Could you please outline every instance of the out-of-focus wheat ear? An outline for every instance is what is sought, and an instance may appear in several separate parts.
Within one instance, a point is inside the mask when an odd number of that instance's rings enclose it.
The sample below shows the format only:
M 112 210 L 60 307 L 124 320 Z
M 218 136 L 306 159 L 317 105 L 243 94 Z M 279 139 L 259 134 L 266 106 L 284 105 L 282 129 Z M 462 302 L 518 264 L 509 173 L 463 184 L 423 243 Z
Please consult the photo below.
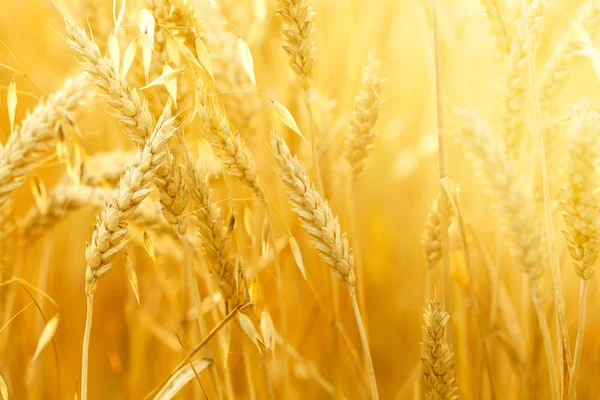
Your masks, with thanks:
M 568 135 L 568 148 L 563 163 L 563 168 L 566 178 L 566 185 L 562 188 L 561 199 L 563 214 L 567 227 L 564 233 L 569 251 L 573 260 L 575 273 L 581 278 L 580 287 L 579 310 L 579 324 L 570 383 L 568 394 L 569 399 L 576 399 L 577 378 L 580 365 L 585 327 L 586 299 L 588 282 L 595 274 L 594 266 L 600 253 L 600 243 L 598 211 L 600 196 L 598 189 L 600 182 L 599 158 L 600 154 L 600 141 L 599 137 L 600 115 L 587 104 L 583 104 L 572 110 Z
M 385 81 L 379 74 L 380 63 L 375 57 L 373 53 L 369 53 L 368 62 L 363 71 L 362 86 L 355 99 L 355 103 L 348 134 L 345 140 L 345 156 L 351 167 L 353 181 L 357 178 L 363 170 L 366 162 L 374 146 L 374 142 L 376 137 L 376 133 L 373 128 L 379 116 L 379 114 L 384 102 L 381 93 L 382 86 Z
M 455 376 L 455 371 L 453 358 L 454 356 L 446 341 L 445 333 L 446 325 L 450 319 L 450 315 L 444 311 L 436 296 L 433 300 L 427 298 L 427 307 L 423 315 L 425 323 L 422 327 L 422 337 L 421 346 L 423 351 L 421 359 L 424 367 L 424 376 L 429 388 L 427 395 L 427 399 L 458 399 L 458 388 Z
M 313 75 L 316 57 L 315 29 L 314 16 L 315 14 L 307 0 L 278 0 L 277 9 L 276 13 L 283 23 L 283 34 L 285 41 L 283 48 L 289 58 L 289 64 L 296 75 L 300 78 L 302 87 L 306 92 L 310 87 L 310 82 Z
M 529 81 L 527 53 L 527 38 L 528 34 L 535 49 L 537 47 L 539 36 L 547 9 L 550 5 L 550 1 L 546 0 L 533 1 L 528 14 L 517 22 L 517 31 L 512 42 L 509 54 L 505 61 L 503 72 L 505 76 L 505 83 L 502 87 L 504 92 L 503 109 L 501 116 L 502 133 L 507 150 L 511 157 L 516 157 L 519 145 L 523 135 L 526 122 L 526 115 L 529 86 Z
M 585 45 L 577 35 L 575 26 L 581 26 L 590 36 L 597 32 L 600 25 L 600 4 L 595 0 L 588 0 L 580 10 L 577 19 L 574 23 L 575 25 L 561 35 L 550 58 L 544 66 L 540 80 L 540 105 L 545 118 L 547 118 L 554 105 L 556 98 L 564 84 L 568 79 L 574 67 L 577 60 L 584 55 L 586 50 Z
M 506 11 L 506 6 L 502 0 L 480 0 L 490 23 L 490 30 L 495 39 L 496 45 L 501 61 L 503 61 L 510 51 L 511 45 L 511 28 L 510 23 L 507 19 L 509 14 Z
M 4 204 L 9 198 L 11 193 L 24 182 L 24 177 L 34 168 L 35 164 L 48 155 L 53 149 L 57 139 L 57 133 L 62 125 L 68 125 L 73 123 L 72 113 L 84 106 L 91 93 L 89 79 L 82 74 L 66 80 L 62 88 L 43 99 L 37 105 L 13 131 L 4 147 L 0 149 L 0 205 Z
M 441 260 L 441 235 L 440 231 L 441 223 L 441 218 L 439 210 L 438 212 L 439 204 L 439 195 L 431 204 L 425 223 L 425 229 L 422 234 L 421 239 L 421 244 L 424 250 L 425 255 L 428 267 L 428 269 L 433 269 L 437 263 Z

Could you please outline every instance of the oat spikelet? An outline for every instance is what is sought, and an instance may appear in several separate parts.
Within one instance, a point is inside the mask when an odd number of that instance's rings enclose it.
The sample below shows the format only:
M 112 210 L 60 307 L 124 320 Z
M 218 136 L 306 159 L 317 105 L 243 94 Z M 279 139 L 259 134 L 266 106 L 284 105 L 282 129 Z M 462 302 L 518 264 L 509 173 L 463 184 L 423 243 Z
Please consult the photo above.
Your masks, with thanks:
M 210 264 L 210 270 L 218 281 L 219 288 L 229 308 L 236 306 L 240 299 L 238 287 L 236 283 L 236 260 L 232 248 L 232 241 L 228 228 L 223 222 L 220 209 L 211 199 L 211 191 L 207 181 L 207 175 L 202 169 L 194 165 L 190 155 L 188 155 L 186 165 L 187 181 L 189 190 L 194 203 L 195 213 L 198 224 L 198 230 L 202 239 L 202 249 Z
M 546 113 L 550 111 L 561 88 L 568 78 L 577 59 L 581 56 L 584 49 L 581 42 L 577 40 L 572 31 L 568 31 L 562 34 L 549 61 L 545 64 L 540 81 L 540 103 L 542 111 Z M 591 36 L 600 28 L 600 4 L 594 0 L 589 0 L 582 8 L 579 13 L 577 20 Z
M 183 233 L 185 230 L 185 219 L 181 216 L 185 210 L 188 202 L 188 191 L 184 183 L 182 168 L 178 164 L 172 151 L 167 154 L 166 160 L 158 171 L 158 176 L 154 183 L 159 189 L 160 197 L 160 201 L 165 218 L 172 224 L 177 225 L 179 231 Z
M 444 311 L 436 296 L 433 300 L 427 299 L 427 307 L 423 315 L 425 323 L 422 327 L 422 337 L 421 346 L 423 351 L 423 355 L 421 359 L 424 367 L 424 375 L 429 387 L 426 397 L 431 400 L 447 400 L 458 399 L 458 389 L 455 377 L 453 354 L 446 342 L 445 333 L 445 327 L 448 322 L 450 315 Z
M 376 136 L 376 132 L 372 129 L 377 121 L 384 100 L 381 97 L 381 86 L 386 80 L 379 76 L 379 62 L 371 52 L 368 58 L 368 62 L 363 71 L 362 86 L 355 100 L 355 104 L 349 130 L 345 143 L 345 156 L 351 167 L 353 180 L 357 178 L 363 170 L 366 162 L 372 150 Z
M 23 179 L 35 165 L 52 151 L 56 140 L 56 135 L 62 124 L 68 124 L 72 123 L 71 113 L 80 108 L 89 95 L 89 83 L 86 77 L 81 75 L 66 80 L 63 88 L 44 99 L 26 116 L 20 127 L 16 127 L 3 149 L 0 147 L 0 205 L 4 204 L 12 192 L 23 183 Z
M 106 100 L 112 112 L 119 120 L 130 139 L 137 145 L 143 144 L 151 133 L 154 125 L 154 121 L 146 101 L 141 99 L 136 90 L 129 87 L 127 81 L 116 74 L 111 60 L 107 57 L 102 57 L 97 45 L 87 38 L 85 31 L 76 26 L 69 18 L 65 19 L 68 42 L 71 47 L 81 58 L 79 62 L 85 72 L 89 75 L 96 86 L 101 89 L 102 95 Z
M 484 180 L 487 193 L 493 201 L 494 209 L 500 221 L 501 227 L 510 243 L 510 250 L 513 262 L 517 268 L 528 274 L 532 286 L 534 290 L 542 273 L 544 254 L 541 250 L 543 243 L 543 231 L 539 221 L 536 217 L 533 201 L 517 169 L 516 163 L 507 155 L 504 143 L 495 136 L 490 127 L 474 113 L 463 112 L 461 120 L 461 128 L 456 131 L 457 139 L 466 150 L 466 155 L 473 163 L 476 171 Z
M 584 106 L 581 110 L 574 110 L 569 131 L 568 150 L 563 162 L 564 170 L 567 180 L 566 185 L 563 189 L 561 202 L 564 218 L 568 228 L 564 232 L 570 253 L 574 261 L 574 270 L 581 279 L 591 279 L 594 274 L 594 265 L 597 260 L 600 249 L 599 224 L 598 212 L 600 179 L 599 163 L 600 145 L 598 135 L 598 127 L 600 123 L 600 115 Z
M 331 268 L 332 272 L 340 279 L 346 282 L 349 288 L 353 288 L 355 283 L 354 267 L 354 257 L 345 233 L 341 234 L 338 218 L 334 216 L 328 204 L 317 191 L 307 175 L 301 168 L 296 156 L 292 156 L 286 143 L 276 132 L 271 131 L 271 147 L 277 161 L 278 172 L 283 181 L 290 189 L 288 193 L 293 209 L 299 216 L 303 226 L 312 237 L 312 241 L 320 255 Z
M 285 44 L 283 48 L 289 57 L 289 64 L 292 69 L 301 80 L 302 87 L 306 92 L 310 86 L 310 81 L 313 75 L 316 55 L 315 32 L 314 13 L 307 0 L 278 0 L 277 15 L 283 22 L 283 33 L 285 40 Z
M 86 272 L 86 292 L 88 296 L 94 293 L 97 280 L 106 275 L 112 266 L 112 260 L 125 245 L 124 238 L 128 230 L 126 221 L 132 215 L 139 204 L 147 197 L 150 192 L 158 171 L 164 163 L 168 153 L 168 141 L 174 133 L 173 120 L 170 116 L 169 107 L 167 106 L 163 115 L 158 122 L 143 148 L 139 148 L 130 165 L 122 177 L 113 196 L 107 200 L 104 209 L 97 218 L 91 243 L 86 250 L 87 267 Z

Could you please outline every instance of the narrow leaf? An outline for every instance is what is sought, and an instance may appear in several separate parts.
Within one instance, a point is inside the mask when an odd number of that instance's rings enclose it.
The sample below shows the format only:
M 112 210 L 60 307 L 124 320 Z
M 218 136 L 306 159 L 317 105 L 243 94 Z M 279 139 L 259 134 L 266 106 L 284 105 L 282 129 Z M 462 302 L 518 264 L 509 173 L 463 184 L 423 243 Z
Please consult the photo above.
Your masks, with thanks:
M 194 370 L 198 373 L 208 367 L 212 362 L 212 360 L 202 359 L 200 360 L 195 360 L 176 371 L 171 377 L 165 385 L 154 398 L 156 400 L 171 400 L 189 381 L 193 379 L 195 375 Z
M 148 231 L 144 231 L 143 238 L 143 240 L 144 246 L 147 252 L 154 262 L 156 262 L 155 249 L 154 243 L 153 240 L 149 234 Z
M 305 280 L 307 279 L 302 257 L 300 249 L 295 237 L 290 235 L 289 240 L 289 242 L 293 257 Z
M 33 364 L 37 359 L 46 346 L 50 343 L 55 333 L 58 326 L 59 320 L 59 314 L 56 314 L 45 326 L 39 339 L 37 345 L 32 361 Z
M 214 82 L 214 72 L 212 63 L 212 59 L 209 51 L 205 44 L 200 37 L 196 37 L 195 42 L 196 49 L 197 55 L 201 65 L 207 72 L 210 76 Z
M 302 134 L 295 120 L 289 110 L 284 106 L 275 100 L 271 100 L 271 102 L 279 119 L 287 126 L 299 135 L 304 141 L 308 143 L 306 139 Z
M 238 37 L 237 42 L 237 50 L 238 56 L 241 62 L 253 85 L 256 85 L 254 67 L 252 54 L 246 42 L 240 37 Z
M 133 266 L 130 258 L 127 252 L 125 252 L 125 270 L 130 284 L 134 292 L 138 305 L 140 305 L 139 288 L 137 275 Z
M 7 97 L 8 112 L 10 123 L 10 127 L 11 133 L 14 129 L 15 115 L 16 111 L 17 101 L 17 92 L 16 83 L 14 79 L 10 83 L 8 88 Z
M 125 53 L 123 61 L 122 76 L 125 78 L 135 58 L 137 52 L 138 42 L 138 38 L 135 38 L 128 46 Z
M 160 85 L 165 85 L 176 78 L 184 69 L 176 69 L 174 70 L 169 67 L 163 70 L 163 74 L 159 77 L 150 83 L 139 89 L 143 90 L 150 87 Z

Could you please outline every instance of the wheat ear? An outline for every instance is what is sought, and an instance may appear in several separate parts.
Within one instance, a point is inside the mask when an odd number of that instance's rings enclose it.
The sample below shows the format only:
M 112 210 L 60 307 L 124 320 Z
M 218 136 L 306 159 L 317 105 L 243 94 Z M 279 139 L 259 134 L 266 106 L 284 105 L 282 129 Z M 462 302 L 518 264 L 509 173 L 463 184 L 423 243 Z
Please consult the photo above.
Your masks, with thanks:
M 146 101 L 141 99 L 136 89 L 131 89 L 124 77 L 117 75 L 111 61 L 106 57 L 102 57 L 98 46 L 87 38 L 85 31 L 76 26 L 69 18 L 65 18 L 66 28 L 68 36 L 67 40 L 72 49 L 81 57 L 79 63 L 95 84 L 101 90 L 101 94 L 107 102 L 112 112 L 119 120 L 129 138 L 137 145 L 144 144 L 154 127 L 154 121 Z
M 4 204 L 15 189 L 21 186 L 24 177 L 51 151 L 56 141 L 56 135 L 62 124 L 69 124 L 73 121 L 71 114 L 78 109 L 89 96 L 90 92 L 89 80 L 84 75 L 79 75 L 72 78 L 67 79 L 61 89 L 51 94 L 40 102 L 25 118 L 20 127 L 15 127 L 14 131 L 10 136 L 4 148 L 0 148 L 0 205 Z
M 86 256 L 87 264 L 85 277 L 87 302 L 86 327 L 85 326 L 82 362 L 81 399 L 86 400 L 87 396 L 89 342 L 90 336 L 93 311 L 93 296 L 96 286 L 97 280 L 105 276 L 112 267 L 112 261 L 125 244 L 124 238 L 128 230 L 126 221 L 134 212 L 137 207 L 149 194 L 151 190 L 151 186 L 156 178 L 158 169 L 162 166 L 168 153 L 168 141 L 174 133 L 173 120 L 170 116 L 169 103 L 143 148 L 139 148 L 131 163 L 120 180 L 113 196 L 109 198 L 95 225 L 91 243 L 86 248 Z
M 342 234 L 338 220 L 333 214 L 327 203 L 316 189 L 306 173 L 302 169 L 296 157 L 292 157 L 286 142 L 273 130 L 271 136 L 271 146 L 277 162 L 278 172 L 283 181 L 290 189 L 288 193 L 293 209 L 298 215 L 303 226 L 312 238 L 312 242 L 323 260 L 330 266 L 332 272 L 340 279 L 345 282 L 349 291 L 363 347 L 371 384 L 371 391 L 373 399 L 379 399 L 377 388 L 374 369 L 364 326 L 356 297 L 354 265 L 354 257 L 346 235 Z
M 474 164 L 476 172 L 484 179 L 487 193 L 491 198 L 502 229 L 509 241 L 511 257 L 514 265 L 528 276 L 530 292 L 537 314 L 544 343 L 551 383 L 553 398 L 558 398 L 558 385 L 554 368 L 554 359 L 549 328 L 539 294 L 539 284 L 545 261 L 545 253 L 541 252 L 544 241 L 542 226 L 537 218 L 531 197 L 518 173 L 516 162 L 507 154 L 504 142 L 494 136 L 491 128 L 474 113 L 462 113 L 462 127 L 455 132 L 458 140 L 466 150 L 466 155 Z
M 345 156 L 351 167 L 353 180 L 357 179 L 364 169 L 365 164 L 374 146 L 374 142 L 376 137 L 376 133 L 373 128 L 378 119 L 381 108 L 384 102 L 381 93 L 382 86 L 385 81 L 379 74 L 380 63 L 371 52 L 368 57 L 368 64 L 363 68 L 362 86 L 355 99 L 355 103 L 348 133 L 345 140 Z
M 579 323 L 570 384 L 568 393 L 569 399 L 575 399 L 577 380 L 582 351 L 585 326 L 586 295 L 589 280 L 594 276 L 594 266 L 599 256 L 600 248 L 599 221 L 597 217 L 599 199 L 598 188 L 600 184 L 599 158 L 600 154 L 600 142 L 598 138 L 598 125 L 600 121 L 600 115 L 585 105 L 580 109 L 575 109 L 572 114 L 568 135 L 569 139 L 568 150 L 563 163 L 567 182 L 566 186 L 562 190 L 561 203 L 563 212 L 563 216 L 568 227 L 564 232 L 570 254 L 574 262 L 574 268 L 577 275 L 581 278 Z
M 219 288 L 228 307 L 232 309 L 243 300 L 240 295 L 240 288 L 237 283 L 237 276 L 236 261 L 232 247 L 232 240 L 228 229 L 223 222 L 220 208 L 211 200 L 211 191 L 207 181 L 207 175 L 202 169 L 195 165 L 190 154 L 186 160 L 186 177 L 190 194 L 194 203 L 195 215 L 198 222 L 198 230 L 202 239 L 202 249 L 210 264 L 210 270 L 217 280 Z
M 512 43 L 511 48 L 505 63 L 504 72 L 506 81 L 504 94 L 502 120 L 502 128 L 507 150 L 512 156 L 516 155 L 517 150 L 526 121 L 526 108 L 527 94 L 529 87 L 527 40 L 528 35 L 533 45 L 537 44 L 537 40 L 544 20 L 545 13 L 550 4 L 549 0 L 536 0 L 532 3 L 529 15 L 522 17 L 517 26 L 518 30 Z
M 571 30 L 562 34 L 549 61 L 545 65 L 540 78 L 540 102 L 541 108 L 545 116 L 549 113 L 560 90 L 567 80 L 578 57 L 583 55 L 585 50 L 584 45 L 573 35 L 576 33 Z M 596 32 L 600 26 L 600 6 L 596 0 L 590 0 L 580 9 L 577 20 L 590 35 Z
M 429 390 L 426 395 L 427 399 L 436 400 L 449 400 L 458 399 L 458 389 L 455 377 L 455 370 L 454 366 L 453 355 L 446 341 L 445 334 L 446 328 L 450 315 L 444 311 L 436 297 L 434 300 L 427 299 L 427 307 L 423 315 L 425 323 L 422 327 L 422 337 L 421 346 L 423 350 L 422 362 L 424 369 L 424 377 L 429 386 Z

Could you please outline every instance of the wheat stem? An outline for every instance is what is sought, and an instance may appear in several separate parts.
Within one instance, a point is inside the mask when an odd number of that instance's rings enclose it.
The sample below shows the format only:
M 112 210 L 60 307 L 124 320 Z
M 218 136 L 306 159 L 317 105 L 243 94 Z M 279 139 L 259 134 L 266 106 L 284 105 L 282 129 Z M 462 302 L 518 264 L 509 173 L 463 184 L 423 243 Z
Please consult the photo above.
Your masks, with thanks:
M 553 400 L 560 400 L 558 383 L 556 378 L 555 369 L 555 362 L 553 353 L 551 335 L 541 300 L 538 296 L 538 290 L 537 286 L 534 282 L 530 282 L 530 291 L 540 327 L 542 335 L 543 343 L 546 355 L 552 395 Z
M 89 357 L 89 351 L 91 330 L 92 326 L 93 306 L 93 293 L 87 296 L 86 317 L 83 344 L 82 359 L 81 382 L 81 391 L 80 395 L 82 400 L 87 400 L 88 373 Z
M 198 282 L 197 277 L 194 271 L 193 252 L 187 240 L 180 234 L 179 237 L 185 252 L 185 268 L 194 306 L 196 310 L 200 335 L 201 340 L 205 338 L 207 334 L 207 328 L 202 307 L 202 303 L 200 293 L 198 287 Z M 221 395 L 222 391 L 220 385 L 215 363 L 210 363 L 209 370 L 211 376 L 211 380 L 215 391 L 216 398 L 221 399 Z M 207 342 L 205 353 L 207 359 L 212 359 L 212 353 L 210 345 Z
M 367 337 L 356 296 L 356 292 L 354 287 L 348 286 L 350 296 L 355 317 L 360 336 L 368 371 L 370 381 L 372 400 L 378 400 L 379 396 L 376 382 L 375 373 L 370 351 Z
M 568 396 L 569 400 L 573 400 L 576 399 L 576 391 L 577 379 L 580 366 L 583 344 L 585 330 L 586 308 L 586 298 L 589 281 L 590 280 L 582 279 L 580 284 L 579 307 L 579 320 L 575 350 L 571 373 L 571 378 Z

